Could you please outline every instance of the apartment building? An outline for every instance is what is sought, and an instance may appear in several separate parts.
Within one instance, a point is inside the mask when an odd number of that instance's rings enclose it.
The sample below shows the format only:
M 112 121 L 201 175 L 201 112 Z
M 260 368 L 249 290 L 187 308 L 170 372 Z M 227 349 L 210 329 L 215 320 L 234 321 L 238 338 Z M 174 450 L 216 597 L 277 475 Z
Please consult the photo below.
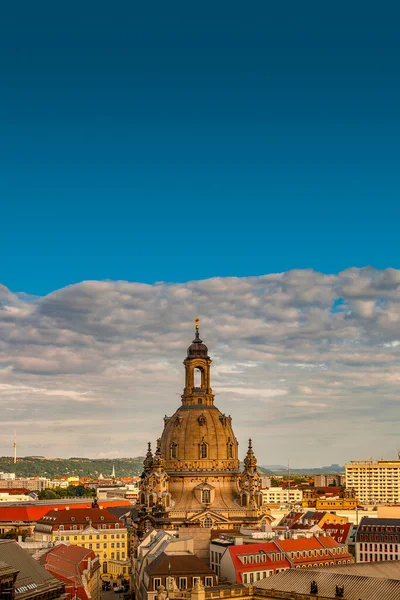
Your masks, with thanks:
M 355 547 L 356 549 L 356 561 L 361 562 L 398 561 L 400 557 L 400 519 L 395 519 L 371 518 L 363 517 L 357 530 Z
M 301 503 L 303 496 L 303 491 L 299 489 L 285 489 L 281 487 L 269 487 L 271 488 L 261 490 L 263 495 L 263 500 L 264 504 L 279 504 L 279 505 L 291 503 Z
M 346 465 L 346 485 L 347 489 L 354 490 L 356 498 L 362 503 L 367 504 L 392 503 L 400 503 L 400 460 L 389 461 L 385 460 L 371 460 L 369 461 L 352 461 Z
M 93 550 L 98 557 L 102 568 L 103 578 L 107 573 L 115 578 L 127 578 L 130 563 L 128 559 L 128 531 L 119 520 L 105 509 L 94 507 L 92 508 L 76 508 L 61 510 L 56 509 L 48 511 L 36 524 L 33 533 L 34 541 L 53 542 L 64 542 Z

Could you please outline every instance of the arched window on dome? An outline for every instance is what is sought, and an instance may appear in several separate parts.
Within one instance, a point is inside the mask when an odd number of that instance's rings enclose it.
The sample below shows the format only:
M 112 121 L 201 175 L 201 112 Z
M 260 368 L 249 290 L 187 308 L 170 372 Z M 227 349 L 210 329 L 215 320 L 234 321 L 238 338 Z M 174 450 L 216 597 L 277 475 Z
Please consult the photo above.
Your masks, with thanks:
M 208 454 L 208 446 L 206 442 L 202 442 L 200 445 L 200 458 L 203 459 L 207 458 Z
M 203 489 L 201 494 L 202 502 L 203 503 L 210 503 L 211 501 L 211 496 L 210 489 L 206 489 Z
M 206 528 L 212 528 L 213 524 L 213 522 L 211 518 L 210 517 L 206 517 L 203 521 L 203 527 Z
M 173 459 L 177 459 L 178 455 L 178 445 L 176 442 L 172 442 L 170 446 L 170 458 Z
M 140 497 L 140 504 L 145 504 L 145 495 L 143 492 Z

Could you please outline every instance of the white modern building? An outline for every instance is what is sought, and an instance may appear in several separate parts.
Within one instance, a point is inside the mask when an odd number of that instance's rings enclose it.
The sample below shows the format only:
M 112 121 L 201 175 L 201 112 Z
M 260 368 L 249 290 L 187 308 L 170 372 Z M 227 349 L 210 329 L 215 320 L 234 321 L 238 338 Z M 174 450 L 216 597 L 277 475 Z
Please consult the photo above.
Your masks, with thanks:
M 385 460 L 371 460 L 367 461 L 352 461 L 346 465 L 346 485 L 347 489 L 355 491 L 356 498 L 362 503 L 367 504 L 392 503 L 400 503 L 400 460 L 389 461 Z
M 281 487 L 269 487 L 271 488 L 261 490 L 263 495 L 263 500 L 265 504 L 276 504 L 280 505 L 285 504 L 293 504 L 302 502 L 303 494 L 302 490 L 296 489 L 285 489 Z

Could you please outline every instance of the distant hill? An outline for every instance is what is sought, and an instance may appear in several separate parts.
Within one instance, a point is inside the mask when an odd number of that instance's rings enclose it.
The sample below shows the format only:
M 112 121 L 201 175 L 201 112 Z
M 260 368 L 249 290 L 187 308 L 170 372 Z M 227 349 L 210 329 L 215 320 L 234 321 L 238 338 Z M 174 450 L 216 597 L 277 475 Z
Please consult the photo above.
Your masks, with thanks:
M 290 467 L 290 473 L 295 474 L 305 474 L 309 475 L 322 474 L 336 474 L 345 472 L 345 467 L 337 464 L 331 464 L 333 465 L 316 468 L 311 468 L 307 467 L 301 468 L 294 468 Z M 288 474 L 288 466 L 280 465 L 263 465 L 264 469 L 269 470 L 276 474 Z
M 142 474 L 143 468 L 143 463 L 144 457 L 108 459 L 93 459 L 77 457 L 73 457 L 68 459 L 55 458 L 51 459 L 38 456 L 26 456 L 28 457 L 18 458 L 17 463 L 14 465 L 12 457 L 0 457 L 0 471 L 9 472 L 15 472 L 17 477 L 21 477 L 42 476 L 52 478 L 75 476 L 96 478 L 101 474 L 105 477 L 110 476 L 114 465 L 116 477 L 128 477 Z M 258 469 L 261 474 L 271 475 L 272 471 L 260 465 Z M 239 467 L 243 470 L 243 462 Z
M 17 477 L 44 476 L 44 477 L 55 478 L 72 476 L 91 477 L 95 478 L 102 474 L 105 478 L 111 475 L 114 465 L 116 477 L 128 477 L 142 474 L 144 457 L 107 459 L 72 458 L 66 459 L 62 459 L 56 458 L 52 459 L 36 456 L 19 458 L 14 465 L 12 457 L 0 457 L 0 472 L 15 472 Z

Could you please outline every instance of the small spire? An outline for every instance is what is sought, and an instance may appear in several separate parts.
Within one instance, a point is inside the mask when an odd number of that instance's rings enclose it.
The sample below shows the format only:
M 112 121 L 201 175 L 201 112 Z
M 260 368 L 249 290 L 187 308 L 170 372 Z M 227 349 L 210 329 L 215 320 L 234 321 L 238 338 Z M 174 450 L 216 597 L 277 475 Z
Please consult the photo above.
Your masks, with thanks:
M 257 459 L 256 458 L 254 452 L 252 448 L 252 441 L 253 440 L 249 439 L 248 450 L 246 456 L 244 460 L 245 470 L 248 472 L 252 473 L 256 472 Z
M 196 317 L 194 320 L 195 324 L 195 338 L 194 342 L 198 340 L 201 341 L 199 335 L 199 325 L 200 319 Z

